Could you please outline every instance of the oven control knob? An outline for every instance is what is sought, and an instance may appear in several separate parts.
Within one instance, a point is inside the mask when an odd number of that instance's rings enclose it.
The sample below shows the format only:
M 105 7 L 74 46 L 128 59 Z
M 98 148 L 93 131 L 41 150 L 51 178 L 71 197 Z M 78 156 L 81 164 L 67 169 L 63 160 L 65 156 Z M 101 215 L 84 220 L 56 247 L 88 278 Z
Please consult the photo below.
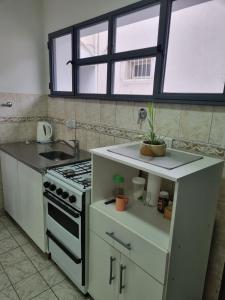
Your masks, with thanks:
M 76 196 L 72 195 L 69 197 L 69 202 L 71 203 L 75 203 L 77 199 L 76 200 Z
M 56 189 L 56 194 L 58 195 L 62 195 L 63 191 L 61 188 L 57 188 L 59 189 Z
M 56 186 L 53 184 L 51 184 L 49 188 L 52 192 L 53 191 L 56 189 Z
M 43 184 L 45 188 L 49 188 L 50 184 L 50 183 L 46 181 L 47 182 L 43 182 L 45 183 Z
M 65 199 L 69 196 L 68 192 L 63 192 L 62 194 L 62 198 Z

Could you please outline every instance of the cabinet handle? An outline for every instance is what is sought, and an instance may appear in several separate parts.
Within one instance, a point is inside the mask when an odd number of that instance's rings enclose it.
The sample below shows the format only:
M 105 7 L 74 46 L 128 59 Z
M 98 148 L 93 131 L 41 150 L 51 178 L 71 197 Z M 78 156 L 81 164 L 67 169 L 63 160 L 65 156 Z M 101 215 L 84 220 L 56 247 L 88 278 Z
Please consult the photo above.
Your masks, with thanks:
M 123 283 L 123 272 L 126 268 L 126 266 L 122 265 L 120 265 L 120 280 L 119 289 L 119 293 L 122 294 L 122 290 L 126 287 L 125 286 Z
M 120 244 L 124 247 L 129 250 L 131 250 L 131 244 L 129 243 L 125 243 L 116 237 L 113 232 L 109 233 L 111 232 L 106 232 L 106 236 L 107 235 Z
M 113 280 L 115 279 L 115 275 L 114 277 L 112 273 L 113 273 L 113 262 L 117 259 L 114 257 L 110 256 L 110 269 L 109 284 L 111 285 Z

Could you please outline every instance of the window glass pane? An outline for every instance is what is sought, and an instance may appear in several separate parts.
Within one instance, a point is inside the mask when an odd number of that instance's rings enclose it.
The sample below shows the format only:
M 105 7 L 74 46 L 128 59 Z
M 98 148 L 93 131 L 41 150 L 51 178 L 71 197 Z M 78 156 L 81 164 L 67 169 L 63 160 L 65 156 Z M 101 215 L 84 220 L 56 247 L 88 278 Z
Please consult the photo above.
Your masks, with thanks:
M 116 62 L 114 65 L 114 94 L 119 94 L 148 95 L 152 95 L 153 93 L 155 67 L 156 57 L 147 57 L 149 58 L 144 58 L 132 60 L 122 61 Z
M 188 5 L 186 0 L 176 0 L 173 4 L 170 33 L 166 69 L 164 87 L 164 92 L 185 93 L 222 93 L 224 88 L 225 78 L 225 40 L 224 36 L 225 22 L 225 0 L 219 0 L 208 1 L 204 0 L 191 0 Z
M 83 58 L 95 56 L 107 54 L 108 48 L 108 22 L 104 22 L 93 26 L 90 26 L 80 30 L 80 58 Z
M 54 91 L 72 91 L 72 67 L 71 63 L 67 64 L 68 61 L 72 60 L 72 34 L 68 34 L 54 39 L 53 42 L 53 64 L 54 80 L 53 87 Z
M 79 93 L 88 93 L 105 94 L 107 89 L 107 64 L 106 63 L 102 64 L 88 65 L 79 67 Z
M 157 46 L 158 31 L 159 23 L 159 19 L 160 5 L 156 5 L 131 13 L 127 14 L 116 19 L 116 44 L 115 51 L 118 52 L 126 51 L 144 48 L 150 47 Z

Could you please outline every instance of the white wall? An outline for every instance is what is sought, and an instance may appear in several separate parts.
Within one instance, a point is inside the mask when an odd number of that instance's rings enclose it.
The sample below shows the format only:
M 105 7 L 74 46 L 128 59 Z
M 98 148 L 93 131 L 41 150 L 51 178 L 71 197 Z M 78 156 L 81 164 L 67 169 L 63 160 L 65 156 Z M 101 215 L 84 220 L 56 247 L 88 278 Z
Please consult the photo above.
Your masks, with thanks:
M 44 90 L 46 71 L 45 69 L 43 31 L 43 13 L 42 9 L 43 5 L 41 0 L 0 0 L 0 92 L 31 93 L 41 94 Z
M 77 23 L 97 16 L 110 11 L 139 1 L 135 0 L 81 0 L 83 1 L 77 0 L 44 0 L 45 22 L 45 30 L 46 34 L 63 28 Z

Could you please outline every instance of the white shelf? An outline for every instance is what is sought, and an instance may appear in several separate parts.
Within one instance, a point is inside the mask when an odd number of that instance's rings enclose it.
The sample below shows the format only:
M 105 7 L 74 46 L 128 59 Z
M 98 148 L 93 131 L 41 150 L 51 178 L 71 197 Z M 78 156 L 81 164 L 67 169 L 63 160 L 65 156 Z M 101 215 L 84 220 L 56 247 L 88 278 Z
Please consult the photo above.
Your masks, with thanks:
M 170 221 L 164 218 L 162 214 L 158 212 L 156 207 L 152 208 L 144 205 L 138 201 L 132 201 L 125 212 L 120 212 L 116 211 L 115 207 L 115 203 L 107 205 L 103 204 L 106 200 L 97 201 L 91 205 L 91 206 L 99 211 L 116 222 L 120 224 L 141 237 L 146 240 L 154 244 L 161 249 L 168 250 L 169 244 L 170 225 Z
M 119 145 L 114 146 L 104 147 L 90 150 L 92 154 L 126 165 L 134 168 L 140 170 L 150 173 L 154 174 L 163 178 L 165 178 L 176 182 L 181 178 L 195 173 L 207 168 L 208 168 L 217 164 L 221 164 L 222 160 L 209 157 L 203 156 L 203 158 L 197 161 L 181 166 L 171 170 L 166 169 L 161 167 L 155 166 L 145 162 L 131 158 L 118 154 L 108 151 L 110 149 L 117 148 Z M 127 145 L 137 144 L 136 143 L 127 143 Z M 180 151 L 176 150 L 179 152 L 183 152 L 185 151 Z

